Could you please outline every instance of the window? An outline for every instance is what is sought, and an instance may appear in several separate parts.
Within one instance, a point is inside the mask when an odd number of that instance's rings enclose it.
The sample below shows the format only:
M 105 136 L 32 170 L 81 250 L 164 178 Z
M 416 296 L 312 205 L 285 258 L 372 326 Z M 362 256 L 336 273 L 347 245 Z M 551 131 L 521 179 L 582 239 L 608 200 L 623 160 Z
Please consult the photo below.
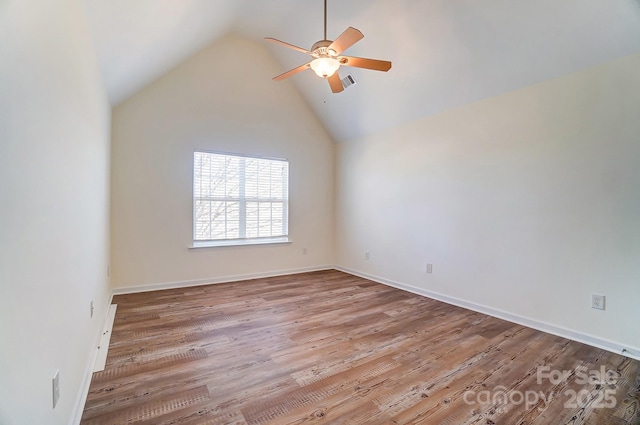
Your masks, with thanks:
M 286 242 L 288 233 L 288 161 L 282 160 L 197 151 L 194 154 L 193 208 L 194 212 L 194 247 L 258 243 Z

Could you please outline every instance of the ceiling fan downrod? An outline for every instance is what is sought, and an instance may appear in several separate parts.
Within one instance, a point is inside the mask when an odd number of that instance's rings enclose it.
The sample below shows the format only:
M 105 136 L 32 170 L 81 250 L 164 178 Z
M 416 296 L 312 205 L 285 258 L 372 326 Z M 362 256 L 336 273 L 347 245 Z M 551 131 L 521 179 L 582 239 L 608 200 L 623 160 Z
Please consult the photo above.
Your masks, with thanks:
M 327 40 L 327 0 L 324 0 L 324 40 Z

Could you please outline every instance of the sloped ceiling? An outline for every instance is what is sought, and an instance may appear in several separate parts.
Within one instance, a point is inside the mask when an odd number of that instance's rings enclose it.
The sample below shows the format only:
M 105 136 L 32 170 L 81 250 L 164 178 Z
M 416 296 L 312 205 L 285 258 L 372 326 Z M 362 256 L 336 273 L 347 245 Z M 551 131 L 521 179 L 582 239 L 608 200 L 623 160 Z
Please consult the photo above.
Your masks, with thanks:
M 366 37 L 346 52 L 351 55 L 391 60 L 394 67 L 387 73 L 342 67 L 340 71 L 342 77 L 350 73 L 358 83 L 339 94 L 332 94 L 327 84 L 308 70 L 290 78 L 336 141 L 346 141 L 488 97 L 564 75 L 640 51 L 640 0 L 329 0 L 328 37 L 332 40 L 350 25 L 361 30 Z M 282 65 L 282 72 L 308 61 L 304 54 L 266 43 L 262 38 L 270 36 L 307 48 L 323 37 L 323 0 L 85 0 L 85 5 L 110 100 L 114 106 L 210 43 L 230 32 L 263 43 Z

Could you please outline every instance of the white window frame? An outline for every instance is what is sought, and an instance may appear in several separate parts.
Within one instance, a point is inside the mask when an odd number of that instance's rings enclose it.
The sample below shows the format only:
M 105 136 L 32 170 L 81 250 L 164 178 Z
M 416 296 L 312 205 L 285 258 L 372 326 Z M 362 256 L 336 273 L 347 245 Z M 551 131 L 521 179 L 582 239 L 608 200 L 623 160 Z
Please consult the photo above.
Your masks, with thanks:
M 190 248 L 198 248 L 243 245 L 256 245 L 290 243 L 288 235 L 289 179 L 289 160 L 278 158 L 271 158 L 253 155 L 203 150 L 194 150 L 192 158 L 192 206 L 193 210 L 192 237 L 193 242 Z M 240 177 L 239 196 L 230 198 L 226 194 L 224 197 L 204 196 L 196 193 L 196 157 L 197 153 L 237 158 L 241 160 Z M 215 239 L 197 239 L 197 202 L 202 200 L 213 202 L 229 202 L 238 203 L 240 221 L 239 226 L 239 238 Z M 283 186 L 284 193 L 279 196 L 269 198 L 251 197 L 246 197 L 246 178 L 244 160 L 249 159 L 280 162 L 286 164 L 286 176 Z M 281 203 L 283 212 L 282 233 L 275 236 L 257 237 L 247 237 L 247 203 Z

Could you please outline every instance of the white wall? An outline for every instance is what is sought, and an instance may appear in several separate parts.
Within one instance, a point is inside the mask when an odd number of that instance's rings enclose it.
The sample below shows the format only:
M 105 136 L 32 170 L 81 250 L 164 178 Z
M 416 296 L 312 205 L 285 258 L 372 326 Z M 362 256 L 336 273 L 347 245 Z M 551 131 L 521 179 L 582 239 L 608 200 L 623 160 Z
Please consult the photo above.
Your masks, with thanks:
M 640 74 L 640 54 L 486 100 L 341 145 L 337 154 L 337 230 L 338 264 L 356 271 L 582 333 L 639 349 L 640 345 Z M 607 295 L 607 308 L 605 312 L 590 309 L 590 297 L 593 292 Z M 433 274 L 425 274 L 426 263 L 433 263 Z M 370 260 L 365 260 L 364 252 L 370 251 Z
M 112 242 L 112 281 L 115 287 L 123 287 L 220 279 L 243 275 L 276 273 L 282 271 L 333 265 L 333 174 L 333 142 L 289 81 L 275 82 L 270 79 L 283 71 L 262 45 L 229 35 L 205 49 L 113 109 L 111 238 Z M 187 249 L 192 242 L 192 161 L 195 148 L 289 159 L 290 166 L 290 245 L 278 245 Z
M 109 287 L 107 275 L 108 253 L 109 108 L 99 75 L 93 48 L 90 43 L 81 2 L 76 0 L 39 1 L 5 0 L 0 3 L 0 164 L 0 423 L 4 425 L 69 424 L 81 395 L 89 361 L 94 353 L 107 308 Z M 52 408 L 52 379 L 57 368 L 60 372 L 61 397 L 56 408 Z M 95 316 L 90 319 L 89 300 L 95 300 Z

